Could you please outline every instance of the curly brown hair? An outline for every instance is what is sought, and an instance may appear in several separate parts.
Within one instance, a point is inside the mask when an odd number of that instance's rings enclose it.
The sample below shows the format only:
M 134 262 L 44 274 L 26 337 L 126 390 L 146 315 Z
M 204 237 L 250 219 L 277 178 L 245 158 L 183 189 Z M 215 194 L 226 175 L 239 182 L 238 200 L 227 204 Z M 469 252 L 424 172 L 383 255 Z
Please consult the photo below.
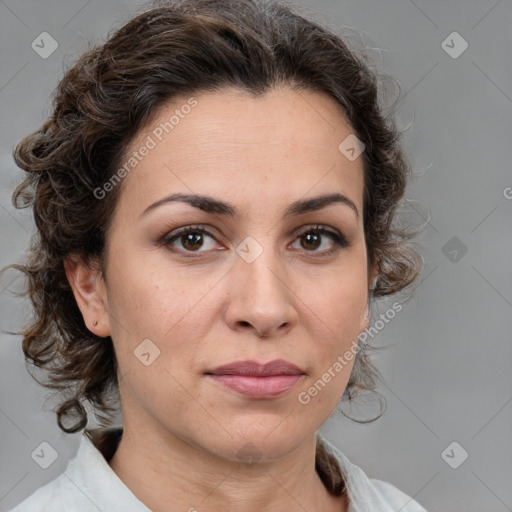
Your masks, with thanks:
M 106 200 L 98 200 L 93 192 L 113 176 L 129 143 L 162 104 L 181 95 L 220 90 L 223 86 L 234 86 L 257 96 L 278 85 L 326 94 L 340 103 L 354 132 L 364 145 L 364 226 L 369 268 L 378 264 L 378 281 L 369 291 L 370 300 L 397 293 L 415 281 L 421 269 L 421 258 L 411 239 L 416 233 L 394 223 L 411 169 L 400 143 L 401 133 L 395 126 L 392 115 L 385 116 L 378 94 L 381 74 L 372 69 L 365 54 L 359 55 L 335 31 L 303 15 L 288 3 L 260 0 L 185 0 L 160 2 L 134 17 L 111 35 L 105 43 L 91 48 L 68 70 L 54 91 L 51 114 L 41 128 L 22 139 L 13 151 L 14 161 L 27 175 L 12 195 L 15 208 L 32 207 L 37 230 L 32 239 L 25 264 L 8 265 L 24 273 L 27 287 L 20 295 L 29 295 L 35 315 L 21 331 L 25 361 L 47 371 L 44 386 L 67 394 L 56 410 L 58 426 L 70 434 L 87 427 L 86 401 L 93 406 L 101 425 L 110 426 L 118 404 L 117 364 L 112 339 L 95 336 L 86 326 L 66 276 L 63 261 L 70 255 L 78 255 L 87 263 L 97 262 L 104 271 L 106 239 L 121 187 L 114 187 Z M 362 390 L 375 391 L 378 374 L 363 346 L 358 353 L 343 399 L 350 401 Z

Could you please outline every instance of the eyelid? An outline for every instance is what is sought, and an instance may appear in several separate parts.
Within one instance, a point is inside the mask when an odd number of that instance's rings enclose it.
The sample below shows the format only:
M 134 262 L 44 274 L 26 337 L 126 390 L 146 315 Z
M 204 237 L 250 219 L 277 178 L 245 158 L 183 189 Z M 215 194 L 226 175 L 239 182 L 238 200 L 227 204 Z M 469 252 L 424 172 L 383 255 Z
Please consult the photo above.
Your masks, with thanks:
M 170 231 L 166 231 L 157 241 L 158 245 L 165 245 L 170 244 L 170 242 L 177 238 L 181 235 L 190 231 L 204 233 L 217 241 L 218 241 L 218 238 L 223 239 L 223 237 L 216 235 L 214 231 L 210 226 L 201 224 L 202 225 L 188 225 L 177 228 Z
M 291 233 L 294 237 L 293 243 L 301 236 L 307 233 L 316 231 L 323 235 L 329 235 L 335 244 L 335 248 L 325 251 L 311 251 L 303 250 L 307 254 L 317 254 L 317 257 L 326 256 L 338 251 L 343 248 L 349 247 L 351 244 L 348 238 L 338 230 L 329 226 L 320 224 L 310 224 L 299 228 Z M 159 246 L 169 246 L 172 242 L 176 240 L 183 234 L 190 232 L 197 232 L 206 234 L 219 243 L 218 238 L 223 239 L 223 236 L 217 236 L 214 231 L 209 225 L 199 224 L 197 225 L 186 225 L 167 232 L 159 238 L 157 242 Z M 190 255 L 187 257 L 200 257 L 192 255 L 208 254 L 213 251 L 186 251 L 179 249 L 174 249 L 171 251 Z
M 326 251 L 305 251 L 307 255 L 307 253 L 315 254 L 316 252 L 320 255 L 328 255 L 338 251 L 340 249 L 349 247 L 351 245 L 351 241 L 340 231 L 335 228 L 331 228 L 330 226 L 319 224 L 311 225 L 299 229 L 298 231 L 294 232 L 294 236 L 297 238 L 307 233 L 316 231 L 323 235 L 329 235 L 333 240 L 337 246 L 333 249 Z

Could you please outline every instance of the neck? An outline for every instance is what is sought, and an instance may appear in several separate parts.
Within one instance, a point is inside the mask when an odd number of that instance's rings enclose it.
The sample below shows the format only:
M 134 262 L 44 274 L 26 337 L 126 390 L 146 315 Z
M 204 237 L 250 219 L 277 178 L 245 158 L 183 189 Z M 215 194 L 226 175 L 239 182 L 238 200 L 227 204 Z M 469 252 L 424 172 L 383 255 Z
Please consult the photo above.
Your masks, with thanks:
M 153 429 L 149 432 L 146 424 L 143 429 L 125 421 L 122 438 L 114 455 L 109 461 L 110 467 L 141 502 L 155 512 L 195 511 L 207 510 L 213 512 L 229 510 L 235 512 L 321 511 L 335 512 L 346 511 L 348 507 L 346 493 L 341 496 L 330 495 L 315 468 L 316 437 L 312 437 L 287 456 L 277 460 L 248 464 L 222 458 L 170 433 Z

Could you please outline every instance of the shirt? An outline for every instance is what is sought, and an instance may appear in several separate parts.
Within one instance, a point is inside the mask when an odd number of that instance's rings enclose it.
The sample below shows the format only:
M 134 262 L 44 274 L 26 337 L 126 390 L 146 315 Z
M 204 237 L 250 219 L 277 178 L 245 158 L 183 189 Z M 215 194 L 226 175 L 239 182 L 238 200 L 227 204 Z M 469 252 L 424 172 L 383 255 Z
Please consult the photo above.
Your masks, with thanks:
M 21 503 L 10 511 L 13 512 L 151 512 L 130 490 L 110 467 L 108 463 L 116 450 L 122 435 L 122 426 L 105 430 L 97 437 L 90 437 L 85 431 L 82 436 L 77 453 L 68 463 L 65 470 L 53 480 L 39 488 Z M 343 453 L 318 432 L 315 461 L 316 470 L 328 491 L 335 495 L 341 495 L 345 490 L 348 494 L 349 512 L 428 512 L 417 502 L 389 483 L 368 477 L 357 465 L 351 463 Z

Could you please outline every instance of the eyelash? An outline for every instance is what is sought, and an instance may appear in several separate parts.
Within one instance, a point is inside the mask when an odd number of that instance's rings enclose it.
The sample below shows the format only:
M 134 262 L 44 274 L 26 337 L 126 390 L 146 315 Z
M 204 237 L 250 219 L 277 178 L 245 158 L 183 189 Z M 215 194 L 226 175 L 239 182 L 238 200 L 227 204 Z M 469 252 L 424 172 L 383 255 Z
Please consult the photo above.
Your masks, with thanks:
M 348 240 L 342 235 L 328 229 L 321 225 L 316 225 L 298 233 L 296 236 L 297 239 L 307 234 L 311 233 L 319 235 L 328 235 L 335 243 L 335 248 L 325 251 L 319 251 L 313 250 L 311 251 L 303 250 L 307 253 L 318 253 L 319 257 L 328 256 L 338 251 L 342 248 L 347 248 L 350 244 Z M 190 233 L 201 233 L 209 236 L 216 240 L 215 234 L 203 226 L 186 226 L 164 235 L 158 242 L 158 246 L 164 246 L 169 247 L 175 240 L 179 239 L 182 235 Z M 201 254 L 209 251 L 185 251 L 180 249 L 170 248 L 171 252 L 179 252 L 183 254 L 190 254 L 184 257 L 189 257 L 193 258 L 202 257 Z

